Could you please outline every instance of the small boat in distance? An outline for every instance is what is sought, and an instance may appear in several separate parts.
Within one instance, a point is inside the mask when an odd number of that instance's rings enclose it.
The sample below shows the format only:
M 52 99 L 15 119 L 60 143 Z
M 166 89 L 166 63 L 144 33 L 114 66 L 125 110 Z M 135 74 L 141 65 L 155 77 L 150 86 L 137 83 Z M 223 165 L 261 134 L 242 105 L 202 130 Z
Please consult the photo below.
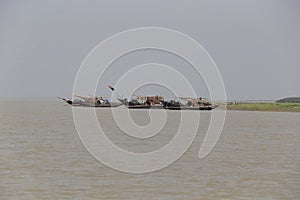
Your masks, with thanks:
M 89 107 L 117 107 L 123 105 L 120 103 L 110 102 L 107 98 L 103 97 L 90 97 L 92 96 L 87 97 L 76 95 L 77 98 L 73 100 L 64 98 L 62 97 L 57 97 L 60 99 L 64 101 L 68 104 L 72 106 Z
M 163 106 L 165 109 L 172 110 L 211 110 L 217 107 L 213 106 L 212 105 L 209 101 L 205 99 L 200 97 L 200 98 L 182 97 L 177 97 L 177 99 L 176 100 L 166 101 L 163 102 Z
M 162 101 L 163 103 L 164 101 L 164 97 L 160 96 L 156 95 L 158 96 L 136 96 L 136 98 L 129 100 L 126 98 L 118 98 L 119 101 L 128 108 L 131 109 L 164 109 Z

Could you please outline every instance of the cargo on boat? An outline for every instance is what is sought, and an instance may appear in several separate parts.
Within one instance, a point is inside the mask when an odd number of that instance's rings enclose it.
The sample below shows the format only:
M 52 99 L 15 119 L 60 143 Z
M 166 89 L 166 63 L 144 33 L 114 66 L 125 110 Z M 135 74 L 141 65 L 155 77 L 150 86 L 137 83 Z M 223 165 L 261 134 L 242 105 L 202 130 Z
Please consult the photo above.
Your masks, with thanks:
M 128 108 L 131 109 L 159 109 L 178 110 L 211 110 L 215 108 L 217 106 L 214 106 L 207 100 L 203 98 L 177 97 L 176 100 L 164 101 L 164 97 L 160 96 L 156 95 L 158 96 L 135 96 L 137 97 L 130 100 L 126 98 L 118 98 L 119 101 Z
M 88 96 L 88 97 L 76 95 L 74 100 L 73 98 L 73 100 L 60 97 L 57 97 L 60 99 L 64 101 L 70 105 L 73 106 L 90 107 L 117 107 L 123 105 L 120 103 L 110 102 L 107 98 L 103 97 L 96 97 Z
M 164 97 L 160 96 L 156 95 L 158 96 L 135 96 L 137 97 L 130 100 L 129 100 L 126 98 L 118 98 L 119 101 L 128 108 L 131 109 L 164 109 L 163 105 Z
M 165 109 L 172 110 L 211 110 L 215 108 L 215 106 L 212 106 L 212 105 L 209 101 L 205 99 L 200 97 L 200 98 L 182 97 L 177 97 L 177 99 L 175 100 L 165 101 L 163 102 L 163 106 Z

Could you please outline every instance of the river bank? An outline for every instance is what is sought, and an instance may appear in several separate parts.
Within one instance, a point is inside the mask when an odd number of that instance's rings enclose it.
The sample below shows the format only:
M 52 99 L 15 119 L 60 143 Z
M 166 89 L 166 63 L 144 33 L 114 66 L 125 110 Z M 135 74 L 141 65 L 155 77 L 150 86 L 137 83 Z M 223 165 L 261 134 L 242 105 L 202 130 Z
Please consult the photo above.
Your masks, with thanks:
M 261 111 L 280 112 L 300 112 L 300 103 L 258 103 L 254 103 L 236 102 L 238 103 L 233 103 L 227 104 L 227 110 L 236 110 L 255 111 Z

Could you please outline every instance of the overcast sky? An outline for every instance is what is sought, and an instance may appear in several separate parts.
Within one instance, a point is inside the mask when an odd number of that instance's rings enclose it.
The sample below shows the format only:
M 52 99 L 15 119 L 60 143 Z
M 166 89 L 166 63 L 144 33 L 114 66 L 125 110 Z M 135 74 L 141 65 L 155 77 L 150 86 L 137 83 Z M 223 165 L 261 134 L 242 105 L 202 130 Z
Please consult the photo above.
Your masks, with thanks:
M 57 96 L 71 96 L 76 73 L 83 60 L 92 49 L 103 40 L 119 32 L 133 28 L 153 26 L 173 29 L 189 35 L 202 45 L 209 53 L 219 68 L 224 80 L 227 95 L 229 99 L 276 99 L 289 96 L 300 96 L 300 0 L 287 0 L 211 1 L 175 1 L 171 0 L 159 1 L 74 1 L 48 0 L 50 1 L 30 0 L 26 1 L 2 0 L 0 4 L 0 97 L 4 98 L 39 99 L 53 99 Z M 167 54 L 156 51 L 146 51 L 131 55 L 115 64 L 114 71 L 103 80 L 115 79 L 114 72 L 123 71 L 117 67 L 153 62 L 181 63 Z M 186 68 L 188 77 L 188 66 L 182 63 L 181 67 Z M 151 88 L 145 89 L 151 93 Z

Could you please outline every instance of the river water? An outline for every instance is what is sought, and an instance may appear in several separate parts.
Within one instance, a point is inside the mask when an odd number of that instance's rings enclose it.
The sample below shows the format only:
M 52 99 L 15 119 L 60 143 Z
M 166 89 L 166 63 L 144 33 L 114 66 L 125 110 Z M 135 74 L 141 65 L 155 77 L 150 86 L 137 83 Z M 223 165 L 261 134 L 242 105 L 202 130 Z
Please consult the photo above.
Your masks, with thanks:
M 120 172 L 105 166 L 91 156 L 82 144 L 76 131 L 73 120 L 71 108 L 60 102 L 42 102 L 0 101 L 0 199 L 300 199 L 300 113 L 228 111 L 223 132 L 217 144 L 211 153 L 204 159 L 199 159 L 198 154 L 210 117 L 210 111 L 201 112 L 200 128 L 194 142 L 185 154 L 178 160 L 168 167 L 152 173 L 134 174 Z M 97 113 L 99 121 L 109 138 L 116 144 L 122 148 L 139 152 L 147 152 L 164 146 L 174 135 L 174 130 L 178 127 L 179 111 L 168 111 L 167 128 L 157 137 L 150 138 L 145 142 L 122 135 L 115 126 L 110 109 L 98 109 Z M 132 118 L 137 124 L 144 125 L 149 123 L 148 111 L 132 111 Z

